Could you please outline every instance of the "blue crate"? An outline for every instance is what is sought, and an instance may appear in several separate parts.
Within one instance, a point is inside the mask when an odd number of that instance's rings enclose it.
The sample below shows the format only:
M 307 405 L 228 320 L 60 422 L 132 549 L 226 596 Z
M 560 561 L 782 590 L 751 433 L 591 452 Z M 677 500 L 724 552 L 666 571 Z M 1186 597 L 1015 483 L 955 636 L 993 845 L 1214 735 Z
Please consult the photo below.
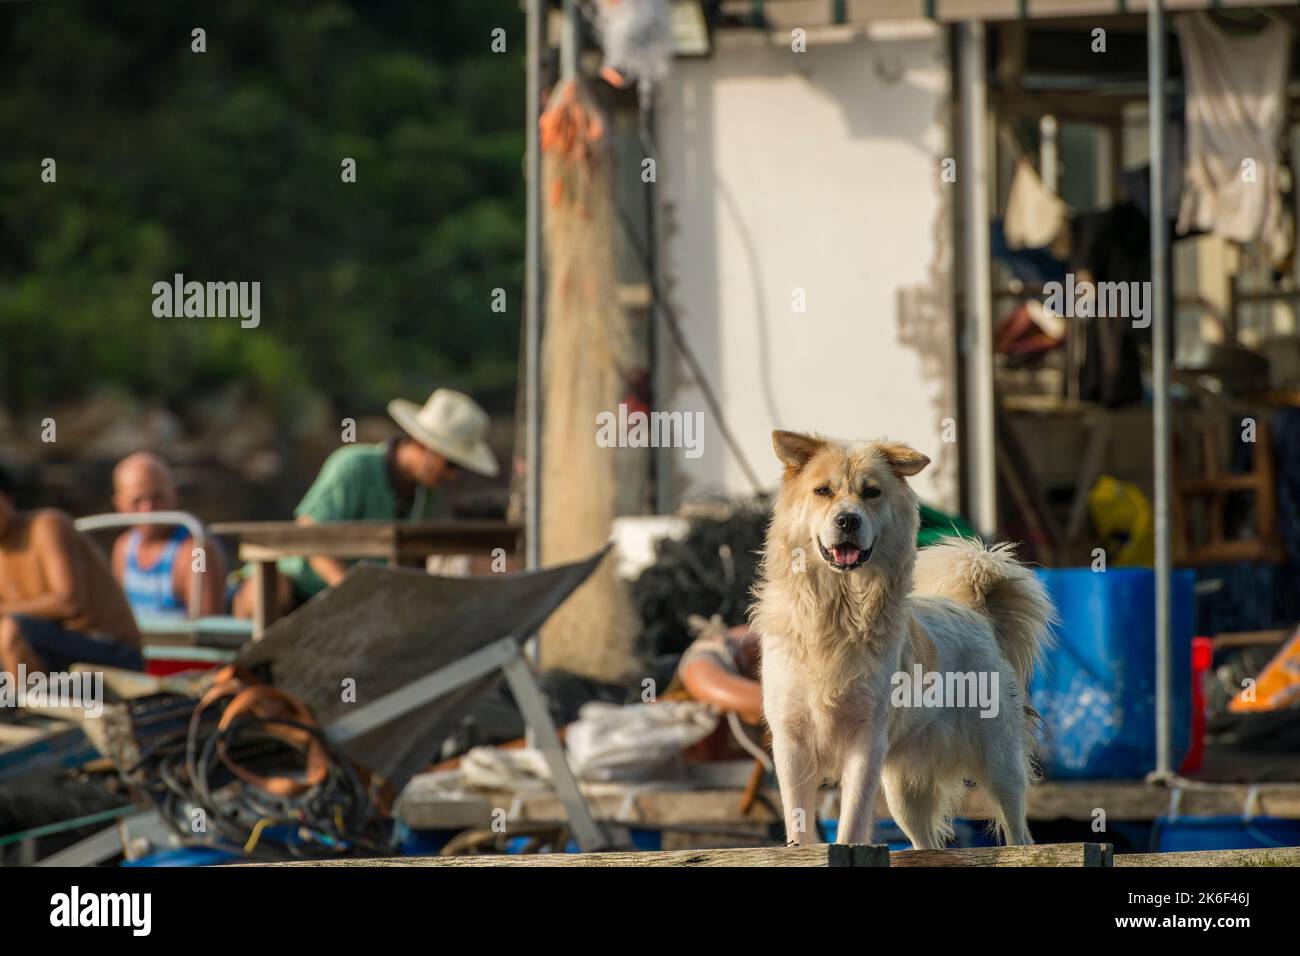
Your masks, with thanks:
M 1300 846 L 1300 820 L 1267 817 L 1223 816 L 1162 818 L 1155 820 L 1152 836 L 1152 849 L 1159 852 L 1238 849 Z
M 1060 615 L 1056 646 L 1031 682 L 1032 703 L 1044 717 L 1041 751 L 1045 776 L 1051 779 L 1141 779 L 1155 764 L 1155 576 L 1150 568 L 1113 568 L 1099 573 L 1087 568 L 1037 570 Z M 1194 571 L 1176 571 L 1173 577 L 1172 657 L 1173 756 L 1176 767 L 1189 746 L 1191 709 L 1191 643 L 1194 632 Z

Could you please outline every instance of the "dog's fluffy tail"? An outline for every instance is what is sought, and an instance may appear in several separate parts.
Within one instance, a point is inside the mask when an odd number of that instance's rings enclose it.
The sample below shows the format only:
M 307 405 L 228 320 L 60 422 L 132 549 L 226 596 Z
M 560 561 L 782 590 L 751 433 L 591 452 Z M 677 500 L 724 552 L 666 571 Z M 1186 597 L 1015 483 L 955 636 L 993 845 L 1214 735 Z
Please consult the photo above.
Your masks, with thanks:
M 991 622 L 999 645 L 1011 664 L 1022 687 L 1027 687 L 1033 668 L 1052 641 L 1052 628 L 1056 621 L 1055 611 L 1040 580 L 1025 566 L 1015 559 L 1013 544 L 1000 544 L 987 549 L 977 540 L 953 537 L 919 551 L 914 576 L 915 590 L 920 594 L 956 600 L 987 616 Z

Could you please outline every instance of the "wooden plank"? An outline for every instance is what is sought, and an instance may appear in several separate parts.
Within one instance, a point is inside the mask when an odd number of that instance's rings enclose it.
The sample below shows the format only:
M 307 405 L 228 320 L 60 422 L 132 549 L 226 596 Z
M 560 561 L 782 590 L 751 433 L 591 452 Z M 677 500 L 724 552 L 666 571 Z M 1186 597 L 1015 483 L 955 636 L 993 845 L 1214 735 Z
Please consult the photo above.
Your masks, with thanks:
M 1182 480 L 1179 485 L 1180 490 L 1188 494 L 1211 496 L 1231 491 L 1253 491 L 1259 487 L 1259 477 L 1253 473 L 1233 473 L 1231 474 L 1213 474 L 1209 476 Z
M 1047 783 L 1030 788 L 1028 804 L 1030 820 L 1092 820 L 1094 809 L 1103 809 L 1110 820 L 1149 821 L 1168 813 L 1173 793 L 1171 788 L 1134 781 L 1090 781 L 1075 783 Z M 1246 808 L 1251 786 L 1243 784 L 1202 784 L 1183 788 L 1178 813 L 1183 816 L 1239 815 Z M 1289 783 L 1265 784 L 1255 786 L 1258 797 L 1257 814 L 1300 820 L 1300 785 Z M 965 816 L 985 818 L 986 804 L 977 789 L 969 793 Z
M 223 618 L 180 619 L 171 626 L 151 625 L 146 629 L 142 627 L 142 644 L 146 647 L 172 647 L 238 650 L 252 637 L 252 622 Z
M 1113 865 L 1117 867 L 1200 867 L 1204 866 L 1221 867 L 1300 867 L 1300 847 L 1280 847 L 1274 848 L 1198 851 L 1115 855 Z
M 67 724 L 62 721 L 32 718 L 21 723 L 0 722 L 0 750 L 10 747 L 24 746 L 67 729 Z
M 1081 843 L 920 851 L 888 852 L 884 845 L 860 846 L 825 844 L 796 847 L 767 847 L 574 854 L 496 855 L 452 857 L 410 857 L 301 861 L 255 865 L 300 866 L 494 867 L 501 866 L 550 867 L 901 867 L 1111 867 L 1113 858 L 1111 845 Z
M 458 521 L 443 523 L 410 522 L 397 525 L 396 554 L 401 561 L 422 561 L 426 556 L 437 554 L 490 553 L 498 547 L 511 554 L 516 550 L 522 527 L 514 523 L 498 521 Z
M 627 799 L 622 792 L 600 792 L 584 788 L 596 819 L 649 825 L 700 824 L 721 825 L 768 823 L 776 819 L 768 807 L 780 807 L 779 793 L 769 787 L 760 790 L 760 799 L 748 815 L 739 813 L 742 792 L 738 789 L 641 792 Z M 1149 822 L 1169 812 L 1173 790 L 1136 781 L 1091 781 L 1075 783 L 1043 783 L 1030 788 L 1027 806 L 1029 820 L 1068 820 L 1092 822 L 1096 808 L 1104 810 L 1109 820 Z M 416 830 L 489 823 L 493 808 L 509 810 L 512 820 L 559 823 L 565 819 L 559 800 L 549 793 L 520 794 L 504 791 L 475 792 L 455 801 L 434 791 L 414 788 L 403 795 L 399 810 L 403 821 Z M 1181 816 L 1239 815 L 1246 809 L 1251 786 L 1243 784 L 1206 784 L 1182 790 L 1178 810 Z M 1286 819 L 1300 819 L 1300 784 L 1257 784 L 1254 813 Z M 979 788 L 969 791 L 957 816 L 975 820 L 990 819 L 988 804 Z M 838 816 L 838 795 L 831 794 L 823 808 L 825 817 Z M 877 817 L 883 819 L 892 816 L 883 797 L 877 803 Z
M 253 865 L 264 866 L 300 866 L 477 867 L 523 866 L 532 867 L 887 867 L 891 857 L 884 845 L 860 845 L 818 844 L 798 847 L 769 847 L 573 854 L 569 853 L 450 857 L 408 857 L 303 861 Z
M 213 525 L 212 530 L 215 534 L 235 536 L 244 541 L 270 546 L 285 544 L 289 545 L 310 539 L 320 542 L 349 538 L 367 541 L 393 541 L 395 522 L 387 521 L 345 521 L 306 525 L 291 521 L 256 521 L 252 522 L 226 522 Z
M 1213 639 L 1213 646 L 1216 651 L 1221 649 L 1265 645 L 1279 645 L 1283 643 L 1292 635 L 1293 631 L 1289 629 L 1234 632 L 1225 632 L 1215 635 Z
M 733 789 L 643 791 L 629 796 L 624 792 L 584 786 L 584 794 L 596 819 L 628 824 L 664 825 L 691 824 L 710 825 L 753 824 L 764 825 L 777 819 L 768 806 L 779 806 L 779 798 L 774 790 L 761 791 L 765 800 L 756 804 L 749 814 L 740 814 L 739 809 L 742 791 Z M 462 825 L 466 819 L 484 827 L 491 822 L 494 809 L 510 811 L 512 821 L 561 823 L 566 819 L 562 803 L 553 793 L 541 791 L 524 795 L 506 791 L 479 791 L 455 799 L 415 786 L 404 791 L 399 802 L 399 813 L 403 821 L 413 829 L 439 829 Z
M 397 559 L 402 561 L 421 560 L 427 555 L 489 552 L 499 547 L 513 553 L 521 530 L 520 526 L 511 522 L 476 520 L 421 522 L 353 521 L 303 525 L 291 521 L 222 523 L 213 526 L 214 533 L 239 537 L 241 559 L 252 561 L 273 560 L 283 557 L 321 555 L 336 557 Z
M 392 543 L 377 543 L 364 538 L 352 541 L 323 539 L 317 543 L 297 543 L 289 545 L 267 545 L 244 542 L 239 547 L 239 558 L 245 562 L 264 562 L 273 563 L 284 557 L 299 557 L 322 556 L 344 559 L 388 559 L 393 552 Z
M 274 561 L 257 559 L 253 566 L 254 612 L 253 613 L 253 640 L 259 639 L 278 617 L 277 582 L 278 569 Z
M 1043 844 L 1027 846 L 1007 846 L 934 850 L 915 850 L 897 851 L 890 854 L 890 867 L 903 867 L 1107 867 L 1112 865 L 1113 851 L 1110 844 L 1075 843 L 1071 844 Z
M 1190 545 L 1187 553 L 1179 560 L 1178 564 L 1196 565 L 1226 563 L 1241 561 L 1257 561 L 1271 563 L 1281 563 L 1286 557 L 1284 548 L 1278 544 L 1245 539 L 1197 545 Z

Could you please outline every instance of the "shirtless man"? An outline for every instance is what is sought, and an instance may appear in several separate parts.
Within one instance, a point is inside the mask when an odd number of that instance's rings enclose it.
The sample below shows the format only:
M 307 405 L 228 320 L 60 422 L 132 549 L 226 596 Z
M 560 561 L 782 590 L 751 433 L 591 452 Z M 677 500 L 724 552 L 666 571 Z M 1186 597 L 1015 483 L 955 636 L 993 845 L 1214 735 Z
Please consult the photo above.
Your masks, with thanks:
M 23 664 L 29 672 L 63 672 L 75 662 L 143 670 L 139 634 L 132 613 L 103 553 L 87 538 L 76 531 L 67 515 L 52 509 L 24 512 L 17 510 L 12 479 L 0 468 L 0 668 L 14 675 Z
M 184 527 L 142 524 L 119 536 L 113 547 L 111 561 L 114 575 L 121 585 L 133 610 L 138 614 L 186 616 L 189 606 L 193 575 L 198 574 L 202 580 L 199 614 L 214 615 L 223 613 L 225 564 L 221 548 L 210 538 L 203 571 L 193 571 L 194 539 Z M 113 471 L 113 505 L 118 513 L 141 514 L 177 509 L 178 497 L 172 473 L 166 463 L 153 454 L 139 451 L 121 460 Z

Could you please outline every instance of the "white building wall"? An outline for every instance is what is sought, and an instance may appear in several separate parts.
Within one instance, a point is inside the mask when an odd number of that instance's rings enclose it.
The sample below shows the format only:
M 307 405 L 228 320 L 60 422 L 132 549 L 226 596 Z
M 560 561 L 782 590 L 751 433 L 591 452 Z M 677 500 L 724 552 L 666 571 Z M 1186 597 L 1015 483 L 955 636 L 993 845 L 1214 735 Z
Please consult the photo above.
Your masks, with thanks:
M 952 151 L 947 123 L 950 93 L 945 34 L 927 24 L 890 39 L 869 38 L 844 30 L 809 36 L 807 53 L 792 53 L 788 39 L 745 31 L 718 33 L 711 59 L 677 60 L 658 104 L 661 261 L 666 292 L 721 399 L 732 428 L 765 485 L 774 488 L 780 473 L 770 445 L 770 431 L 779 427 L 853 438 L 888 437 L 907 440 L 936 463 L 913 481 L 923 500 L 951 510 L 958 501 L 958 445 L 942 442 L 943 420 L 956 417 L 955 344 L 951 283 L 951 219 L 956 186 L 941 180 L 941 163 Z M 715 492 L 746 493 L 750 485 L 706 413 L 704 453 L 693 460 L 672 449 L 660 461 L 671 470 L 673 503 Z M 707 410 L 699 390 L 664 335 L 660 355 L 659 410 Z M 797 289 L 806 296 L 806 312 L 793 309 Z

